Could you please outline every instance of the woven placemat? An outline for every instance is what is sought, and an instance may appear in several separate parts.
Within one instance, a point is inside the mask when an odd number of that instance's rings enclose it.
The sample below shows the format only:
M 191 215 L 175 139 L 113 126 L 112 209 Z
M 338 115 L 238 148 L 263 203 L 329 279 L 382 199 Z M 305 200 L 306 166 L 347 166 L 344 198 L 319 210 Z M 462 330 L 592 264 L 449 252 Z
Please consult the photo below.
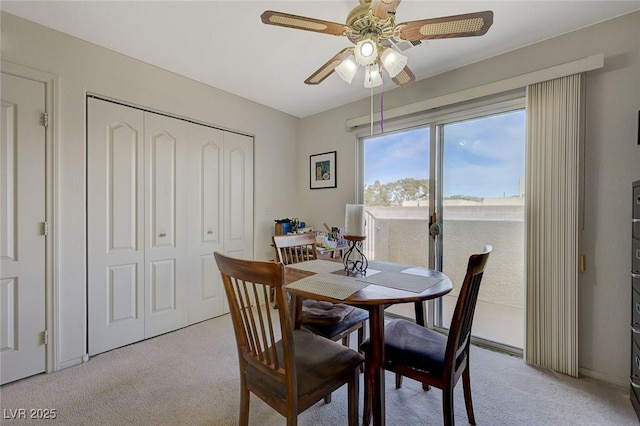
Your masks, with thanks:
M 314 275 L 301 279 L 287 285 L 287 289 L 295 289 L 314 294 L 330 297 L 335 299 L 344 300 L 356 292 L 370 285 L 350 277 L 332 274 L 323 273 L 319 273 Z
M 383 271 L 379 273 L 359 280 L 369 284 L 373 284 L 407 291 L 417 293 L 421 293 L 443 280 L 441 278 L 437 278 L 394 271 Z
M 341 270 L 345 267 L 342 264 L 337 262 L 325 260 L 312 260 L 303 262 L 287 265 L 288 268 L 298 269 L 311 272 L 318 273 L 329 273 Z

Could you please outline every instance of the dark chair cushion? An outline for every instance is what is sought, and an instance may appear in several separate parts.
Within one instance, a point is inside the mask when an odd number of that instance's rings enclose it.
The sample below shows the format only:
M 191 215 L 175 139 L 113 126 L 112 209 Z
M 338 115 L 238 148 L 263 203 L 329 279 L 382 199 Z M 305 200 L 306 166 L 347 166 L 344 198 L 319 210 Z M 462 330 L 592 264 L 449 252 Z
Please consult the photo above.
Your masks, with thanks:
M 335 381 L 335 377 L 354 370 L 364 361 L 364 357 L 355 350 L 345 347 L 338 343 L 312 333 L 306 330 L 299 329 L 293 331 L 298 388 L 298 396 L 304 396 L 319 388 L 326 386 Z M 279 384 L 266 377 L 264 373 L 250 365 L 246 373 L 249 381 L 258 381 L 270 387 L 272 391 L 281 397 L 285 397 L 285 384 Z M 282 348 L 282 341 L 278 341 L 275 346 L 282 366 L 284 367 L 284 360 Z
M 334 323 L 329 323 L 311 322 L 305 321 L 304 315 L 303 313 L 302 325 L 307 329 L 326 338 L 331 339 L 336 336 L 349 329 L 355 325 L 368 319 L 368 312 L 362 309 L 349 306 L 350 309 L 348 314 L 343 317 L 341 321 Z M 344 305 L 338 304 L 334 306 L 348 306 Z
M 392 321 L 385 326 L 385 360 L 389 362 L 396 362 L 412 368 L 437 374 L 441 374 L 445 361 L 445 354 L 447 342 L 447 337 L 437 332 L 403 319 L 398 319 Z M 370 347 L 370 342 L 368 338 L 360 347 L 366 353 Z
M 312 324 L 333 325 L 340 322 L 356 308 L 345 304 L 335 304 L 330 302 L 313 300 L 314 299 L 305 299 L 302 308 L 302 322 L 306 324 Z

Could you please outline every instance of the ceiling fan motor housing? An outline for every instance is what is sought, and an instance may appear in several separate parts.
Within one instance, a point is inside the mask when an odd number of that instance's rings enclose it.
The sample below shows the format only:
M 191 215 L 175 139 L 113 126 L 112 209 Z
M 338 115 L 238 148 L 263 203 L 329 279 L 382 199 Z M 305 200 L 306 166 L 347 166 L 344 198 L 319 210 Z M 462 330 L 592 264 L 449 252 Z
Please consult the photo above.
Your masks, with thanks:
M 394 14 L 389 14 L 386 18 L 382 19 L 373 15 L 370 10 L 370 2 L 366 1 L 355 7 L 349 14 L 346 21 L 347 30 L 345 35 L 352 43 L 356 44 L 360 41 L 366 38 L 370 38 L 376 42 L 380 42 L 394 36 L 395 18 Z

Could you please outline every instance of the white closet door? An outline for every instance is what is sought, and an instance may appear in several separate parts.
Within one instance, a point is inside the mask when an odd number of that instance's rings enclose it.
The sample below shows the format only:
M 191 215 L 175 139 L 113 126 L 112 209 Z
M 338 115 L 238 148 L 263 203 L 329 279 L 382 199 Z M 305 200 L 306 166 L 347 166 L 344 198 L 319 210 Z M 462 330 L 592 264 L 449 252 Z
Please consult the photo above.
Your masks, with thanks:
M 93 355 L 144 339 L 144 212 L 143 197 L 144 167 L 143 112 L 113 103 L 90 98 L 88 102 L 87 192 L 88 230 L 88 320 L 89 354 Z
M 88 193 L 89 351 L 91 355 L 171 331 L 228 312 L 226 297 L 213 256 L 215 250 L 249 259 L 253 258 L 253 139 L 162 115 L 91 98 L 88 105 Z
M 219 273 L 213 255 L 215 251 L 223 251 L 223 170 L 223 131 L 194 124 L 190 129 L 189 151 L 190 163 L 189 240 L 189 269 L 190 273 L 189 316 L 189 323 L 199 322 L 223 314 L 226 297 Z
M 45 110 L 45 84 L 3 73 L 1 77 L 2 94 L 1 111 L 0 174 L 0 325 L 0 380 L 2 384 L 45 371 L 45 346 L 43 336 L 45 328 L 45 238 L 42 227 L 45 217 L 45 129 L 41 124 L 41 116 Z
M 229 132 L 224 132 L 224 227 L 225 231 L 224 238 L 224 250 L 228 255 L 240 258 L 253 259 L 253 138 Z
M 145 201 L 146 231 L 145 238 L 145 339 L 188 325 L 187 219 L 188 187 L 187 173 L 188 169 L 188 122 L 152 113 L 145 113 L 145 156 L 146 160 Z

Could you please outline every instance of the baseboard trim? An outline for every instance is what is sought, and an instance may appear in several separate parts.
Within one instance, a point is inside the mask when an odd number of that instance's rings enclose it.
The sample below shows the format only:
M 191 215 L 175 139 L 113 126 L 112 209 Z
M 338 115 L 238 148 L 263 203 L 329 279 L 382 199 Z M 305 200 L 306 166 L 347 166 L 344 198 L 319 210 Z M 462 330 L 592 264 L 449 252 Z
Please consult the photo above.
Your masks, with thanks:
M 589 377 L 592 378 L 610 383 L 622 386 L 628 386 L 629 382 L 628 378 L 613 376 L 600 372 L 583 367 L 579 367 L 579 376 Z

